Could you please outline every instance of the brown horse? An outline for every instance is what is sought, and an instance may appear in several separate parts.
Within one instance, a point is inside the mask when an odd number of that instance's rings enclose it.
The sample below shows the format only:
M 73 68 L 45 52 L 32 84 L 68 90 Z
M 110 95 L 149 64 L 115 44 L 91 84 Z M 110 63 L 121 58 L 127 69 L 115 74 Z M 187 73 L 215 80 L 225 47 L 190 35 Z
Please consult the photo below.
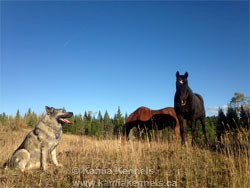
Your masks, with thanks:
M 173 107 L 169 107 L 158 110 L 153 110 L 149 108 L 145 107 L 139 107 L 139 108 L 129 115 L 123 130 L 123 134 L 128 138 L 129 133 L 132 128 L 136 127 L 138 131 L 157 130 L 161 130 L 169 126 L 173 127 L 175 131 L 175 134 L 176 140 L 179 140 L 180 132 L 180 127 L 178 119 L 174 108 Z

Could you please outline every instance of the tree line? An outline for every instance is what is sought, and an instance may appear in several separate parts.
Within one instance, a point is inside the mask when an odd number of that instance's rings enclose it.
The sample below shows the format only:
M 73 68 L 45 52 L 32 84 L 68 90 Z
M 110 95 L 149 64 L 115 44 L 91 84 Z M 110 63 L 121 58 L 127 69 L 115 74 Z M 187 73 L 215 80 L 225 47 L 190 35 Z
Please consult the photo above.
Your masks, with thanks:
M 123 115 L 121 111 L 119 106 L 118 109 L 113 118 L 109 114 L 106 110 L 103 116 L 100 111 L 96 114 L 94 114 L 90 111 L 86 111 L 82 114 L 75 115 L 71 118 L 69 118 L 72 124 L 66 125 L 63 126 L 63 132 L 68 133 L 79 135 L 85 135 L 97 137 L 98 139 L 111 138 L 120 134 L 123 127 L 127 118 L 127 114 Z M 24 127 L 32 127 L 36 126 L 38 122 L 39 122 L 43 115 L 39 115 L 34 112 L 29 108 L 27 112 L 22 116 L 18 109 L 15 116 L 8 115 L 5 113 L 0 114 L 0 126 L 7 128 L 11 130 L 17 130 Z
M 128 114 L 123 115 L 121 111 L 119 106 L 113 118 L 112 118 L 106 110 L 103 116 L 100 111 L 96 114 L 86 111 L 82 114 L 75 115 L 69 119 L 73 124 L 63 126 L 63 132 L 78 135 L 85 135 L 95 137 L 98 139 L 112 139 L 118 137 L 121 133 L 126 121 Z M 208 138 L 210 143 L 220 139 L 226 132 L 244 129 L 250 130 L 250 102 L 249 97 L 245 97 L 243 93 L 235 93 L 230 102 L 226 111 L 219 109 L 217 116 L 209 117 L 206 118 L 206 127 Z M 6 127 L 12 130 L 17 130 L 23 127 L 34 127 L 38 123 L 42 116 L 37 114 L 30 109 L 22 116 L 18 109 L 15 116 L 9 116 L 4 113 L 0 114 L 0 127 Z M 171 128 L 167 128 L 162 131 L 162 137 L 168 137 L 172 132 Z M 200 128 L 198 134 L 203 134 Z M 203 136 L 199 136 L 200 139 Z
M 223 135 L 227 132 L 234 132 L 244 130 L 250 130 L 250 99 L 249 97 L 245 97 L 243 93 L 236 92 L 232 98 L 227 109 L 226 113 L 221 109 L 219 109 L 218 113 L 216 131 L 217 135 L 217 139 L 220 140 Z

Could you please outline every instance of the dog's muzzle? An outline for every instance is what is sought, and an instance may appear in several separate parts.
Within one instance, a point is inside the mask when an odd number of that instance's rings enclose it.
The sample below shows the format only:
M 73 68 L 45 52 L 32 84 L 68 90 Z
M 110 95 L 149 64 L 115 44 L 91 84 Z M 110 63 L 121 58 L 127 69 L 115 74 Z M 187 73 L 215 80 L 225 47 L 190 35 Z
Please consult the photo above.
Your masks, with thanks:
M 58 120 L 60 123 L 67 124 L 71 124 L 71 122 L 67 119 L 65 118 L 70 118 L 74 115 L 73 114 L 72 112 L 67 112 L 69 113 L 66 113 L 62 115 L 59 117 L 58 116 Z

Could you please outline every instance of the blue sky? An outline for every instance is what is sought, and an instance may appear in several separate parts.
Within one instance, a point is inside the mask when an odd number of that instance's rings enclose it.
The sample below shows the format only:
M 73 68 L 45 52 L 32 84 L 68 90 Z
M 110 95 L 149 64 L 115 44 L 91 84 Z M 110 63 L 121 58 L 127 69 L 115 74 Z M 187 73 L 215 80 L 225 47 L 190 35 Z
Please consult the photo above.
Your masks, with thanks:
M 147 106 L 154 109 L 158 109 L 172 105 L 175 92 L 175 74 L 178 69 L 182 73 L 189 71 L 189 84 L 193 91 L 199 93 L 204 97 L 207 115 L 217 114 L 217 107 L 227 105 L 235 92 L 241 92 L 249 96 L 249 2 L 245 1 L 236 2 L 232 1 L 206 1 L 198 2 L 188 1 L 184 2 L 162 1 L 125 1 L 121 2 L 111 1 L 75 1 L 71 2 L 67 1 L 1 1 L 1 80 L 0 113 L 15 114 L 18 108 L 23 114 L 29 108 L 38 113 L 43 113 L 45 105 L 63 107 L 77 114 L 87 111 L 100 112 L 107 110 L 112 117 L 119 105 L 123 114 L 130 113 L 140 106 Z

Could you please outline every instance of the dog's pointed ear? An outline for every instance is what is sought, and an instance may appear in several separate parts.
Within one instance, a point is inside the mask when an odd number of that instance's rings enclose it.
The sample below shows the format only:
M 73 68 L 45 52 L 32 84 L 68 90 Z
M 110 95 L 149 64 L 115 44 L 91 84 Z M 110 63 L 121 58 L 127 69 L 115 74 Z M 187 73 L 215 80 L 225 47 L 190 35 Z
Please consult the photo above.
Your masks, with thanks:
M 51 108 L 47 106 L 45 106 L 46 113 L 49 114 L 50 114 L 50 110 Z
M 54 112 L 54 108 L 52 107 L 45 106 L 46 112 L 48 115 L 53 113 Z
M 179 77 L 180 75 L 178 70 L 176 73 L 176 77 Z
M 184 72 L 186 73 L 184 75 L 186 79 L 188 76 L 188 72 Z

